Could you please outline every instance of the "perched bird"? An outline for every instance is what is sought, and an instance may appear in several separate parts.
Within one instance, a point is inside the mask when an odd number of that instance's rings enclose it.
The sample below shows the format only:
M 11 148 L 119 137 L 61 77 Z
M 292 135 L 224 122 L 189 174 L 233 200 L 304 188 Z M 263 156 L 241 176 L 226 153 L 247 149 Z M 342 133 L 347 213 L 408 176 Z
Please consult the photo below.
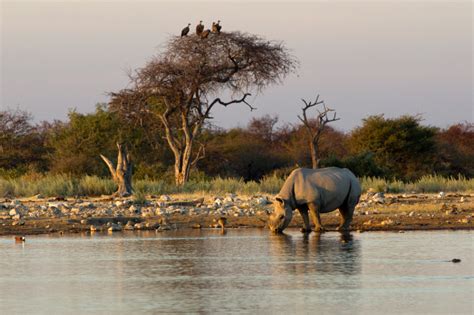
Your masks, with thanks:
M 217 33 L 218 32 L 217 28 L 217 24 L 218 23 L 214 22 L 212 24 L 211 30 L 213 33 Z
M 25 242 L 25 240 L 26 240 L 24 236 L 15 236 L 15 242 Z
M 218 22 L 216 24 L 216 29 L 218 34 L 220 34 L 222 27 L 220 24 L 221 21 L 219 19 Z
M 203 34 L 204 29 L 204 25 L 202 23 L 202 19 L 199 24 L 196 27 L 196 34 L 199 36 L 201 36 L 202 32 Z
M 208 37 L 211 31 L 208 29 L 204 31 L 203 31 L 200 36 L 201 36 L 202 39 L 204 39 Z
M 186 36 L 187 36 L 188 32 L 189 34 L 190 28 L 191 23 L 187 23 L 189 24 L 184 28 L 182 29 L 181 33 L 181 37 Z

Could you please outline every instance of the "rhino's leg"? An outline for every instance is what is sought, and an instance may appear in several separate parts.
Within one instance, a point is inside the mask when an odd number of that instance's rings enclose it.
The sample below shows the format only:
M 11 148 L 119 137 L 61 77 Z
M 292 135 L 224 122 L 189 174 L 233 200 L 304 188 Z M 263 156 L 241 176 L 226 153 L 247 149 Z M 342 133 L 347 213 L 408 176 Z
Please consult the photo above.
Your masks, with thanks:
M 312 219 L 315 226 L 315 232 L 324 232 L 324 229 L 321 223 L 319 211 L 319 207 L 317 204 L 313 203 L 308 203 L 308 207 L 311 218 Z
M 350 226 L 352 219 L 355 207 L 347 204 L 345 204 L 339 208 L 339 210 L 341 217 L 341 222 L 337 229 L 337 230 L 342 231 L 348 231 L 350 228 Z
M 304 224 L 303 228 L 301 230 L 302 233 L 309 233 L 311 232 L 311 228 L 309 220 L 308 212 L 308 208 L 306 207 L 299 207 L 298 210 L 303 220 L 303 224 Z

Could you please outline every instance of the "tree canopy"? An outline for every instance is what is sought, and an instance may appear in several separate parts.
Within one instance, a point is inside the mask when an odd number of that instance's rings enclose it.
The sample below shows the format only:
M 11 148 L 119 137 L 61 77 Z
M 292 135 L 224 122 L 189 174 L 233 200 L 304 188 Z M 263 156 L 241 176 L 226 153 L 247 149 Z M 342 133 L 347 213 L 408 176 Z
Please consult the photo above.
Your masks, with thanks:
M 125 116 L 134 116 L 138 119 L 144 115 L 153 115 L 161 121 L 167 142 L 174 155 L 176 184 L 180 185 L 187 181 L 190 169 L 203 156 L 201 148 L 195 152 L 194 145 L 206 120 L 211 118 L 212 109 L 217 105 L 225 106 L 242 103 L 253 109 L 246 99 L 253 90 L 259 91 L 269 85 L 280 82 L 287 75 L 295 69 L 297 63 L 282 43 L 268 41 L 258 36 L 239 32 L 223 32 L 204 39 L 198 36 L 173 37 L 165 44 L 162 52 L 154 57 L 143 67 L 130 74 L 131 86 L 116 93 L 111 93 L 112 98 L 110 104 L 111 108 Z M 222 92 L 234 97 L 229 100 L 222 100 Z

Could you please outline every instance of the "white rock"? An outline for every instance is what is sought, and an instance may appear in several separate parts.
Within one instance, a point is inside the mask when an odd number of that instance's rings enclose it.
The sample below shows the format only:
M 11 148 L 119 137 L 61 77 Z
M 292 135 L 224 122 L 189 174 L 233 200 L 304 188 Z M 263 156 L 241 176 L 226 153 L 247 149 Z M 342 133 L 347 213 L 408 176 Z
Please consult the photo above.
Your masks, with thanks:
M 223 204 L 223 200 L 219 198 L 216 198 L 214 201 L 214 205 L 217 207 L 221 207 Z
M 445 195 L 445 192 L 441 191 L 440 193 L 439 191 L 438 198 L 440 198 L 440 199 L 445 197 L 446 193 Z
M 266 205 L 268 202 L 267 198 L 263 197 L 257 197 L 259 198 L 255 198 L 254 201 L 256 205 Z
M 9 211 L 9 215 L 11 216 L 15 216 L 15 215 L 19 214 L 19 211 L 15 210 L 17 209 L 13 209 Z
M 171 201 L 171 197 L 168 195 L 161 195 L 159 199 L 161 201 L 166 201 L 164 202 Z

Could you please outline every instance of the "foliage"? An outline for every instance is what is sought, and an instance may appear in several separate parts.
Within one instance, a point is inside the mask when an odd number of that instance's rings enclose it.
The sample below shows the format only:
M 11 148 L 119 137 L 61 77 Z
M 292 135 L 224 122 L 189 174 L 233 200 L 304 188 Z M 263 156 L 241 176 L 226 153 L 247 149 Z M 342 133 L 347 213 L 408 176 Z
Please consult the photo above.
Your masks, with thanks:
M 32 117 L 28 112 L 17 109 L 15 110 L 9 109 L 0 112 L 0 173 L 10 176 L 16 176 L 25 173 L 29 170 L 36 170 L 40 171 L 46 168 L 47 161 L 46 157 L 48 150 L 44 144 L 44 139 L 42 135 L 40 127 L 31 125 Z
M 274 43 L 254 35 L 236 32 L 213 34 L 204 39 L 199 36 L 172 37 L 165 45 L 162 53 L 154 57 L 142 68 L 131 74 L 131 87 L 112 94 L 111 108 L 122 115 L 153 116 L 162 123 L 167 144 L 174 156 L 175 183 L 181 185 L 188 181 L 191 169 L 202 156 L 202 145 L 196 153 L 195 144 L 199 137 L 206 121 L 210 118 L 211 113 L 215 106 L 242 103 L 253 109 L 246 99 L 252 89 L 260 90 L 269 85 L 279 82 L 294 69 L 295 62 L 282 43 Z M 233 99 L 229 101 L 222 101 L 218 95 L 225 92 L 237 95 L 244 95 L 239 99 Z
M 46 197 L 63 196 L 69 197 L 85 195 L 92 196 L 111 195 L 117 188 L 111 179 L 105 179 L 94 176 L 86 176 L 79 178 L 63 175 L 51 175 L 31 174 L 16 178 L 0 178 L 0 197 L 28 197 L 40 194 Z M 262 193 L 275 194 L 280 190 L 284 182 L 284 178 L 269 175 L 258 182 L 234 178 L 224 178 L 218 177 L 211 179 L 197 181 L 192 179 L 182 186 L 175 186 L 173 182 L 158 180 L 137 180 L 133 183 L 135 191 L 133 199 L 135 203 L 146 203 L 146 195 L 155 195 L 179 193 L 205 193 L 217 195 L 222 195 L 226 193 L 235 193 L 243 195 L 253 195 Z M 399 180 L 390 180 L 373 177 L 360 177 L 361 184 L 365 193 L 369 188 L 379 191 L 386 191 L 394 193 L 408 192 L 425 193 L 436 193 L 440 191 L 451 192 L 474 192 L 474 179 L 468 179 L 462 176 L 448 178 L 437 175 L 429 175 L 421 177 L 418 181 L 404 183 Z
M 455 124 L 444 130 L 442 130 L 436 135 L 437 145 L 437 159 L 436 172 L 446 176 L 454 174 L 463 174 L 469 178 L 474 177 L 474 124 L 466 122 L 465 123 Z
M 368 152 L 374 153 L 374 159 L 377 164 L 384 172 L 386 176 L 393 177 L 398 177 L 404 179 L 416 179 L 432 170 L 435 162 L 435 139 L 436 129 L 420 125 L 420 118 L 415 116 L 403 116 L 393 119 L 385 119 L 382 114 L 377 116 L 370 116 L 363 120 L 363 125 L 355 129 L 352 133 L 349 144 L 352 153 L 357 154 Z

